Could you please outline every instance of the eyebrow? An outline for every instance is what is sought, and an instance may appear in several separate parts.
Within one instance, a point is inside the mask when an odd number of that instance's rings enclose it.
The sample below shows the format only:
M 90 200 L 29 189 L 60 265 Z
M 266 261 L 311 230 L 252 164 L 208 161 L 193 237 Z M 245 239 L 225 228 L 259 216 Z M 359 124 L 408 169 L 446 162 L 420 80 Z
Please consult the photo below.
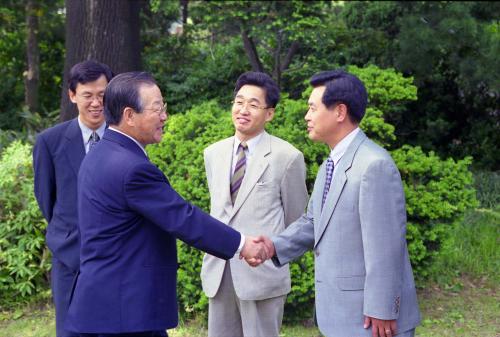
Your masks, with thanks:
M 260 103 L 260 100 L 256 98 L 252 98 L 254 97 L 248 99 L 246 100 L 250 102 L 254 101 L 258 103 Z M 234 97 L 236 98 L 247 99 L 242 95 L 241 94 L 236 96 Z
M 81 92 L 82 95 L 89 94 L 93 94 L 93 91 L 89 90 L 86 90 Z M 98 94 L 106 92 L 104 91 L 106 90 L 101 90 L 97 92 Z

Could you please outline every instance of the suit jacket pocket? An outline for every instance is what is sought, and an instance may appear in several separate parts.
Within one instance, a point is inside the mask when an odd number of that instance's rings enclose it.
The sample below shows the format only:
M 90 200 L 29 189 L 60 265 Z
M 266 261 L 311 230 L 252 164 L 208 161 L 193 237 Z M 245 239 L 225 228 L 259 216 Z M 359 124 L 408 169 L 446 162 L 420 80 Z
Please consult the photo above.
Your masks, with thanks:
M 360 276 L 340 277 L 336 277 L 336 282 L 339 288 L 344 291 L 349 291 L 364 290 L 365 279 L 365 275 Z
M 278 197 L 276 184 L 272 181 L 265 181 L 263 182 L 259 182 L 255 185 L 253 194 L 254 200 L 258 206 L 266 208 L 270 207 L 272 202 L 275 201 Z

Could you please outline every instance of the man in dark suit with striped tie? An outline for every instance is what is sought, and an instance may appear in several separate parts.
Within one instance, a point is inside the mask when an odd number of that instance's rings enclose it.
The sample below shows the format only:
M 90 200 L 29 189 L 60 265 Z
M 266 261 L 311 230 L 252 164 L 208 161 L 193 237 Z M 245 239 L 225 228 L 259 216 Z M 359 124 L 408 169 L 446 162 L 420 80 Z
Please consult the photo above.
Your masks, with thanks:
M 63 329 L 69 303 L 70 295 L 79 266 L 79 250 L 80 246 L 77 225 L 77 175 L 82 161 L 86 153 L 97 143 L 104 132 L 105 126 L 103 107 L 103 97 L 106 86 L 113 76 L 111 69 L 107 65 L 94 61 L 84 61 L 73 66 L 70 72 L 68 93 L 71 101 L 77 105 L 78 111 L 78 117 L 59 124 L 42 132 L 37 138 L 33 154 L 34 178 L 34 185 L 35 195 L 42 213 L 48 223 L 46 234 L 46 243 L 52 253 L 51 288 L 56 312 L 56 325 L 57 337 L 66 337 L 75 335 Z

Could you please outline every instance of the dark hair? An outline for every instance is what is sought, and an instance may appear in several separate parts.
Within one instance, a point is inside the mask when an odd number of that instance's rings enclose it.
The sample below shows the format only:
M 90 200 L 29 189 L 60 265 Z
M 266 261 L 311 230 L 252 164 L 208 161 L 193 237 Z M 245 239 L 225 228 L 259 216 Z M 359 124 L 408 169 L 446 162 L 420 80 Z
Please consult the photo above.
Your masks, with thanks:
M 104 95 L 104 111 L 107 123 L 111 125 L 118 125 L 122 119 L 124 108 L 129 107 L 139 113 L 143 112 L 143 108 L 139 92 L 140 88 L 144 85 L 152 86 L 153 85 L 157 85 L 152 75 L 146 72 L 126 72 L 118 75 L 111 80 L 107 86 Z
M 243 85 L 254 85 L 259 87 L 265 90 L 266 94 L 266 103 L 267 107 L 271 108 L 275 108 L 280 98 L 280 90 L 276 83 L 270 76 L 265 73 L 261 72 L 253 72 L 251 71 L 241 74 L 237 80 L 234 91 L 234 97 Z
M 361 121 L 365 113 L 368 98 L 366 89 L 362 81 L 354 75 L 341 70 L 319 72 L 311 77 L 310 84 L 314 87 L 323 86 L 323 84 L 326 88 L 322 98 L 322 102 L 327 108 L 331 108 L 334 104 L 342 103 L 346 105 L 348 114 L 352 121 L 358 123 Z
M 76 88 L 78 84 L 85 84 L 96 80 L 103 75 L 105 76 L 108 82 L 112 79 L 114 75 L 110 68 L 106 64 L 100 63 L 94 60 L 88 60 L 76 64 L 72 67 L 69 74 L 68 85 L 69 89 L 74 93 L 76 92 Z

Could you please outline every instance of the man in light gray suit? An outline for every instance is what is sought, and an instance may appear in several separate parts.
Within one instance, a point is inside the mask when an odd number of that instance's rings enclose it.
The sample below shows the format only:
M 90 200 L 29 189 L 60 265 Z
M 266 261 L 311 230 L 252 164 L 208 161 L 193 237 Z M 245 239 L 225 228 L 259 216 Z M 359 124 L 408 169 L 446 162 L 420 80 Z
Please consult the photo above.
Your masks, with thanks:
M 269 239 L 263 235 L 260 239 L 266 243 L 268 254 L 278 266 L 283 266 L 312 248 L 315 254 L 315 275 L 316 309 L 318 325 L 322 333 L 329 337 L 341 337 L 376 336 L 382 337 L 401 336 L 413 336 L 420 319 L 413 276 L 405 238 L 406 228 L 405 197 L 399 172 L 388 152 L 367 138 L 358 126 L 365 113 L 367 102 L 367 92 L 362 82 L 354 75 L 341 71 L 326 71 L 313 76 L 311 82 L 313 89 L 308 102 L 309 108 L 305 118 L 310 139 L 326 143 L 331 149 L 329 157 L 320 167 L 306 213 L 283 232 Z
M 302 214 L 306 206 L 308 197 L 305 182 L 306 170 L 302 153 L 285 141 L 270 135 L 264 130 L 266 123 L 272 120 L 279 97 L 279 90 L 276 84 L 266 73 L 248 72 L 241 75 L 236 83 L 232 113 L 235 135 L 211 145 L 204 152 L 206 171 L 211 200 L 211 215 L 223 222 L 247 235 L 259 234 L 274 235 L 279 233 Z M 210 337 L 278 337 L 281 325 L 286 294 L 290 291 L 291 285 L 290 275 L 288 267 L 278 268 L 268 261 L 253 269 L 242 260 L 234 259 L 228 262 L 207 254 L 204 258 L 201 275 L 203 288 L 209 299 L 209 317 L 208 328 Z

